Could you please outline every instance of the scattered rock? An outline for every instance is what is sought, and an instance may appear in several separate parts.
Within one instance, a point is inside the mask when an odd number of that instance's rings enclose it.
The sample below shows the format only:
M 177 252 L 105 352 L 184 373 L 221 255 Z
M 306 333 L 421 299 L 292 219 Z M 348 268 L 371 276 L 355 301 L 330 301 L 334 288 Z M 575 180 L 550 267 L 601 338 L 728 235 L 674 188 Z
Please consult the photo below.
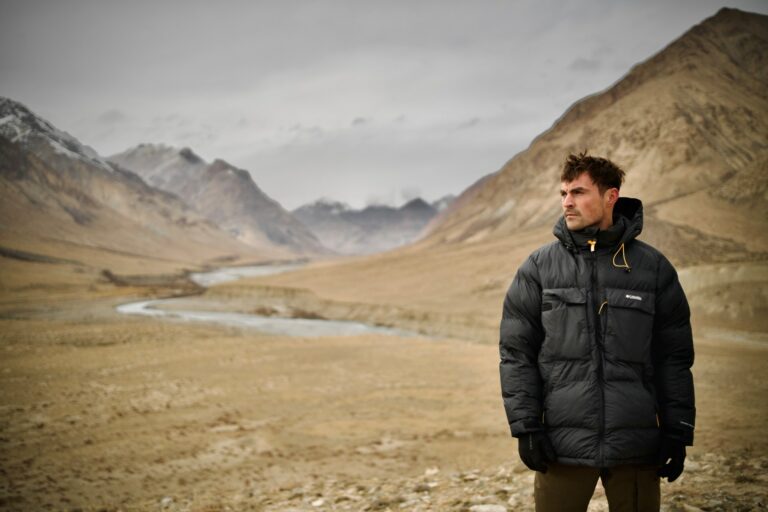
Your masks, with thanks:
M 406 445 L 406 442 L 401 440 L 388 437 L 385 437 L 380 440 L 370 445 L 356 448 L 356 452 L 363 454 L 373 454 L 377 453 L 381 454 L 395 451 Z
M 503 505 L 489 504 L 481 504 L 477 505 L 470 506 L 470 512 L 507 512 L 507 508 Z
M 467 482 L 476 481 L 479 477 L 476 471 L 472 471 L 461 475 L 461 479 Z
M 702 465 L 697 462 L 693 460 L 686 460 L 684 466 L 684 471 L 691 472 L 698 472 L 702 470 Z
M 516 464 L 511 468 L 513 473 L 519 474 L 530 470 L 521 462 L 518 463 L 514 463 Z
M 210 428 L 210 431 L 214 433 L 221 433 L 234 432 L 239 431 L 241 427 L 237 424 L 226 424 L 222 425 L 218 425 Z
M 511 510 L 520 510 L 522 505 L 525 503 L 526 499 L 519 494 L 512 494 L 507 501 L 507 503 Z

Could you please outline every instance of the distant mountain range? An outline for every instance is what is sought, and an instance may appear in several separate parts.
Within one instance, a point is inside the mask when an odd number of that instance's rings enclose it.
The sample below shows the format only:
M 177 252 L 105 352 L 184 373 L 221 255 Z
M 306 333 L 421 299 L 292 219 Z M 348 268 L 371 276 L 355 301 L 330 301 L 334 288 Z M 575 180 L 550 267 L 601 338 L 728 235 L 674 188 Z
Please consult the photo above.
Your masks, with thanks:
M 188 148 L 178 149 L 157 145 L 141 145 L 107 159 L 11 99 L 0 98 L 0 250 L 5 254 L 67 255 L 68 259 L 96 259 L 105 252 L 115 257 L 150 256 L 158 261 L 197 262 L 243 254 L 259 257 L 373 253 L 421 240 L 407 251 L 415 256 L 418 251 L 518 238 L 520 233 L 545 233 L 559 217 L 558 176 L 567 154 L 584 150 L 614 160 L 628 172 L 622 195 L 641 197 L 645 205 L 646 226 L 642 237 L 665 251 L 676 263 L 689 264 L 724 261 L 754 261 L 768 258 L 768 74 L 768 17 L 724 8 L 639 65 L 610 88 L 573 104 L 554 124 L 495 173 L 483 177 L 454 200 L 430 204 L 418 198 L 401 207 L 371 206 L 358 211 L 325 199 L 289 212 L 259 189 L 247 172 L 218 159 L 208 164 Z
M 403 245 L 416 239 L 426 224 L 452 200 L 450 196 L 430 204 L 418 198 L 399 208 L 374 205 L 358 211 L 336 203 L 322 201 L 288 212 L 256 186 L 248 172 L 218 159 L 209 164 L 188 148 L 178 149 L 162 145 L 142 144 L 106 159 L 64 131 L 58 129 L 20 103 L 0 97 L 0 251 L 5 256 L 24 255 L 43 261 L 66 254 L 67 261 L 98 262 L 106 251 L 114 259 L 148 258 L 191 265 L 208 261 L 249 257 L 253 259 L 284 259 L 299 256 L 329 256 L 335 253 L 354 254 L 377 252 Z
M 108 256 L 114 262 L 140 257 L 191 265 L 204 261 L 235 255 L 249 255 L 254 258 L 283 256 L 287 253 L 263 248 L 259 250 L 242 244 L 192 209 L 176 196 L 149 186 L 137 175 L 101 158 L 91 149 L 36 115 L 23 105 L 7 98 L 0 98 L 0 247 L 8 254 L 39 254 L 83 262 L 104 260 Z
M 187 147 L 180 149 L 162 145 L 142 144 L 110 157 L 109 161 L 136 173 L 150 185 L 178 196 L 201 214 L 245 243 L 257 247 L 273 246 L 286 248 L 297 254 L 308 255 L 339 254 L 365 254 L 387 250 L 410 243 L 417 238 L 430 220 L 441 210 L 446 208 L 454 196 L 446 196 L 431 204 L 416 198 L 399 208 L 379 205 L 356 211 L 341 203 L 323 199 L 288 212 L 258 188 L 247 171 L 239 169 L 218 158 L 209 164 Z
M 282 207 L 279 203 L 268 196 L 256 185 L 247 171 L 239 169 L 222 160 L 218 159 L 209 164 L 188 148 L 178 149 L 162 145 L 142 144 L 108 158 L 113 162 L 134 172 L 152 186 L 175 194 L 201 214 L 244 243 L 256 247 L 278 247 L 287 249 L 297 254 L 312 255 L 329 253 L 314 234 Z
M 407 244 L 417 239 L 431 219 L 450 204 L 454 196 L 446 196 L 430 204 L 420 198 L 413 199 L 399 208 L 382 205 L 372 205 L 360 210 L 351 209 L 348 205 L 326 199 L 322 199 L 295 209 L 292 213 L 314 233 L 324 245 L 342 254 L 366 254 L 384 251 Z
M 724 9 L 697 25 L 655 55 L 632 68 L 627 75 L 607 90 L 583 99 L 571 106 L 553 126 L 535 139 L 527 149 L 514 156 L 497 172 L 486 176 L 465 191 L 429 226 L 425 246 L 498 240 L 528 230 L 549 230 L 561 213 L 558 197 L 559 175 L 567 154 L 588 149 L 592 154 L 612 159 L 628 172 L 622 194 L 643 199 L 647 223 L 642 237 L 663 249 L 677 262 L 691 264 L 706 262 L 763 259 L 768 257 L 768 124 L 768 17 L 731 9 Z

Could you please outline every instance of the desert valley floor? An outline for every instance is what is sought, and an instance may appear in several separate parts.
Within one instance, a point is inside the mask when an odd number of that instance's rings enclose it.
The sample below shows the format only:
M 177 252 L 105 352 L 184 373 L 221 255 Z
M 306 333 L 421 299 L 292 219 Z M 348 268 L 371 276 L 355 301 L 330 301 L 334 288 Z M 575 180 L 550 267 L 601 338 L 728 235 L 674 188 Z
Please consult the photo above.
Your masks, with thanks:
M 312 338 L 265 335 L 254 330 L 121 315 L 113 307 L 149 292 L 102 283 L 85 288 L 50 285 L 31 302 L 6 301 L 0 323 L 0 509 L 9 510 L 503 510 L 533 510 L 532 475 L 518 460 L 516 443 L 509 435 L 499 394 L 497 346 L 492 338 L 485 343 L 438 336 L 405 337 L 381 335 Z M 690 449 L 684 475 L 676 483 L 662 483 L 664 510 L 761 510 L 768 506 L 768 442 L 764 426 L 768 420 L 768 346 L 763 335 L 727 336 L 728 330 L 696 329 L 695 377 L 698 415 L 696 445 Z M 600 484 L 589 510 L 608 510 Z

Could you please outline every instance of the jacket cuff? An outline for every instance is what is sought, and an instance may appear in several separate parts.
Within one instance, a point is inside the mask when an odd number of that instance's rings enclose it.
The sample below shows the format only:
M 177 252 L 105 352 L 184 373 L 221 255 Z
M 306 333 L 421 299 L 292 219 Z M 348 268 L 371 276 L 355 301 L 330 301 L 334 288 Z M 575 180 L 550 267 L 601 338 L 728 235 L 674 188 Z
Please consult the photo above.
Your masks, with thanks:
M 662 427 L 662 436 L 666 437 L 666 438 L 678 441 L 686 446 L 693 446 L 694 433 L 693 429 L 683 429 L 671 427 Z
M 512 436 L 517 438 L 532 432 L 543 431 L 544 428 L 541 422 L 538 418 L 524 418 L 510 424 Z

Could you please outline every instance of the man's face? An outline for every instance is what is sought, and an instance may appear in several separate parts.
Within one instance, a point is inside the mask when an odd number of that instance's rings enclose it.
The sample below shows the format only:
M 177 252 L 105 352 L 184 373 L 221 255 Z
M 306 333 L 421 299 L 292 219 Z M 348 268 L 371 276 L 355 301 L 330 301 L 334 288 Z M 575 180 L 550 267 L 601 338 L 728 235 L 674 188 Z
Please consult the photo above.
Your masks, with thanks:
M 618 189 L 614 188 L 608 189 L 602 194 L 587 172 L 582 172 L 577 178 L 569 182 L 561 182 L 561 202 L 566 224 L 569 230 L 576 231 L 593 226 L 598 226 L 601 230 L 610 227 L 612 223 L 613 206 L 618 198 Z

